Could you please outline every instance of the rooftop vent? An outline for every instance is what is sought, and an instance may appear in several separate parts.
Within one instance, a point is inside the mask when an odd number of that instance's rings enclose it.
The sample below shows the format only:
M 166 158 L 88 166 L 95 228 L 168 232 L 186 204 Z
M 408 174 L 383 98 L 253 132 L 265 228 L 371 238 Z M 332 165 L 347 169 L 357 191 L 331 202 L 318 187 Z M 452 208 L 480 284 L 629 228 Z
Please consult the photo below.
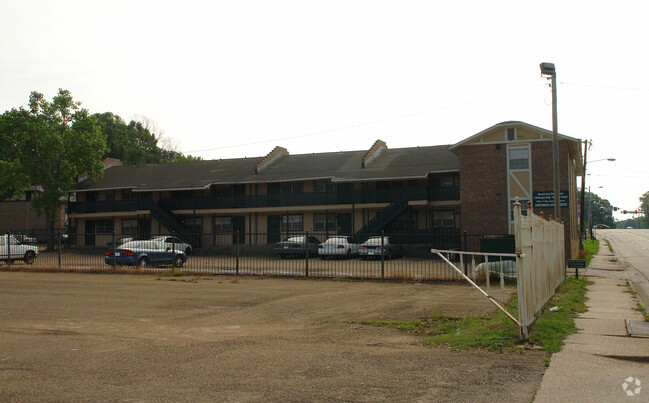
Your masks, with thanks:
M 376 140 L 373 145 L 362 158 L 362 167 L 365 168 L 374 160 L 385 150 L 387 149 L 387 145 L 384 141 L 380 140 Z
M 280 158 L 284 156 L 289 155 L 287 149 L 279 146 L 276 146 L 268 155 L 259 161 L 256 165 L 255 169 L 255 173 L 258 174 L 262 172 L 269 166 Z

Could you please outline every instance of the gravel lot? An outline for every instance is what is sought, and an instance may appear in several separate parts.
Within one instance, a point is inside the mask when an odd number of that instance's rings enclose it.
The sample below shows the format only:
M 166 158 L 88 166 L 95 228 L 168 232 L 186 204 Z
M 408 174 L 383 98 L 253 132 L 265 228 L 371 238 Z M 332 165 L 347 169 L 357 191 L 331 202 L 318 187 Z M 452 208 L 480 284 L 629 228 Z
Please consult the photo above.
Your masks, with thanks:
M 397 320 L 415 319 L 437 313 L 461 315 L 490 311 L 492 305 L 467 285 L 443 284 L 308 280 L 217 276 L 172 278 L 143 275 L 8 272 L 0 270 L 0 401 L 66 400 L 139 401 L 489 401 L 531 401 L 543 375 L 545 354 L 537 351 L 497 354 L 479 351 L 453 351 L 447 348 L 422 346 L 420 336 L 393 329 L 358 325 L 357 321 L 374 319 Z

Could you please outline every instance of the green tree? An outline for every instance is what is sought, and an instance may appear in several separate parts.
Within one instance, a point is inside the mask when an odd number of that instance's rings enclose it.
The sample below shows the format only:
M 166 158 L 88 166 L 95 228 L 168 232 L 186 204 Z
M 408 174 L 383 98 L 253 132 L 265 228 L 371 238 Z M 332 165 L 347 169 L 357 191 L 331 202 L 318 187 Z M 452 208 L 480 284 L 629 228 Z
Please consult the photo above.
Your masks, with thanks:
M 80 108 L 80 103 L 74 101 L 70 91 L 61 89 L 51 102 L 47 101 L 41 93 L 35 92 L 30 93 L 28 108 L 11 109 L 0 115 L 0 162 L 3 192 L 14 192 L 19 195 L 31 186 L 38 186 L 43 190 L 32 202 L 32 206 L 38 215 L 45 214 L 48 230 L 53 230 L 58 211 L 63 204 L 66 193 L 74 184 L 78 175 L 87 172 L 90 178 L 95 178 L 101 175 L 102 171 L 101 157 L 106 151 L 106 140 L 94 117 L 89 116 L 87 110 Z
M 108 149 L 103 157 L 110 157 L 119 159 L 126 165 L 156 164 L 160 163 L 171 162 L 200 160 L 199 157 L 186 156 L 179 152 L 159 145 L 162 136 L 154 123 L 144 117 L 141 121 L 132 120 L 127 125 L 122 118 L 110 112 L 94 115 L 107 139 Z
M 589 212 L 588 209 L 590 202 L 590 212 L 592 220 L 591 221 L 593 225 L 604 224 L 612 228 L 615 228 L 615 221 L 613 215 L 613 207 L 607 199 L 603 199 L 594 193 L 590 193 L 590 201 L 588 192 L 585 199 L 586 207 L 586 214 Z M 588 216 L 586 215 L 586 223 L 588 221 Z
M 642 195 L 639 199 L 641 203 L 642 218 L 643 224 L 643 228 L 649 228 L 649 218 L 647 215 L 649 212 L 649 190 Z

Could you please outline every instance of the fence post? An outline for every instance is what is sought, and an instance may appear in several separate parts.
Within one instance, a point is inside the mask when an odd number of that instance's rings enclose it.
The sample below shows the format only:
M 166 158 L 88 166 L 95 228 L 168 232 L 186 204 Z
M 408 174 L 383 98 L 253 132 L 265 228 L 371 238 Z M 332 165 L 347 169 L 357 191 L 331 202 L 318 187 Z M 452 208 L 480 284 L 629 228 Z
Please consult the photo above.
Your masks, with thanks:
M 519 315 L 518 319 L 520 324 L 520 336 L 523 340 L 527 339 L 528 331 L 527 326 L 528 322 L 526 300 L 527 302 L 526 291 L 527 291 L 526 284 L 527 279 L 526 278 L 527 274 L 523 268 L 521 257 L 517 257 L 516 265 L 517 269 L 517 278 L 518 306 Z M 522 248 L 521 205 L 517 196 L 514 205 L 514 221 L 515 247 L 515 252 L 518 254 L 522 253 Z
M 309 256 L 310 252 L 309 247 L 309 233 L 307 230 L 306 233 L 304 240 L 305 240 L 305 276 L 308 277 L 309 275 Z
M 467 237 L 467 233 L 468 232 L 464 231 L 464 250 L 467 251 L 468 251 Z M 468 266 L 467 268 L 468 263 L 466 260 L 464 263 L 464 272 L 466 276 L 468 273 Z
M 61 264 L 62 266 L 61 257 L 61 239 L 62 237 L 60 232 L 59 231 L 57 235 L 58 239 L 58 248 L 57 252 L 58 258 L 58 262 L 59 272 L 61 269 Z
M 10 243 L 11 235 L 9 234 L 6 235 L 7 254 L 7 262 L 8 266 L 11 266 L 12 261 L 11 256 L 11 241 Z
M 383 279 L 385 274 L 384 269 L 384 230 L 381 230 L 381 278 Z
M 237 229 L 236 236 L 236 261 L 235 272 L 238 277 L 239 273 L 239 265 L 240 247 L 240 242 L 239 235 L 240 231 L 238 230 Z
M 116 242 L 115 233 L 113 230 L 112 237 L 112 246 L 113 264 L 113 271 L 116 267 Z

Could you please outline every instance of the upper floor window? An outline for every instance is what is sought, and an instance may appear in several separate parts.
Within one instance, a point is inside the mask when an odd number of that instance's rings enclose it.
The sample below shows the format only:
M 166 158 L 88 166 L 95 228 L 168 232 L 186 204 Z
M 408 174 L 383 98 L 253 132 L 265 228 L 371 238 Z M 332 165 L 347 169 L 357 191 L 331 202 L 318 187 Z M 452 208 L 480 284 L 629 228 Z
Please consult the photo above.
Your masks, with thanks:
M 440 183 L 441 187 L 451 187 L 455 186 L 454 176 L 452 175 L 445 175 L 440 178 Z
M 516 129 L 512 128 L 508 128 L 506 131 L 507 140 L 510 141 L 514 141 L 516 138 Z
M 303 191 L 303 183 L 301 182 L 285 182 L 281 183 L 281 192 L 284 193 L 298 193 Z
M 328 180 L 315 180 L 313 183 L 313 192 L 334 192 L 335 190 L 335 184 Z
M 509 169 L 513 170 L 516 169 L 529 169 L 529 147 L 513 147 L 509 149 Z
M 109 192 L 97 192 L 97 200 L 100 201 L 109 201 L 114 199 L 113 192 L 111 191 L 107 191 Z

